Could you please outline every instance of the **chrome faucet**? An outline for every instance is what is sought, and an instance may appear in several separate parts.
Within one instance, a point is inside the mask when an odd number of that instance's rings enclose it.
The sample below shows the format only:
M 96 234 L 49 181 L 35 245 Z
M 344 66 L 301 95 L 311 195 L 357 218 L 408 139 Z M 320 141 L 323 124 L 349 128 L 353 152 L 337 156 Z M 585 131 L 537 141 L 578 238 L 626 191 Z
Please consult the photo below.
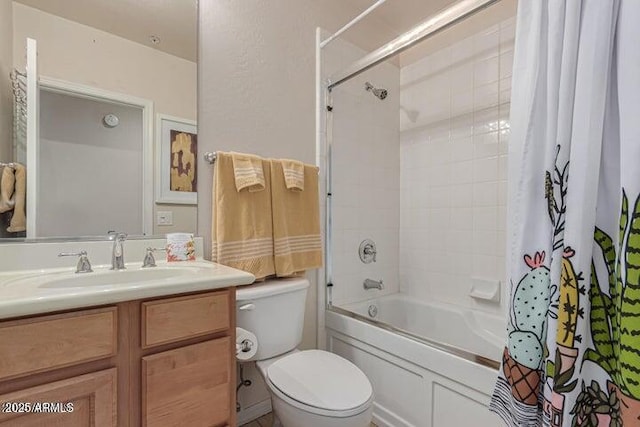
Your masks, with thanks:
M 112 263 L 111 270 L 121 270 L 125 269 L 124 254 L 123 242 L 127 239 L 127 233 L 115 232 L 109 232 L 110 237 L 113 241 L 112 252 Z
M 364 280 L 363 285 L 364 289 L 368 290 L 369 289 L 377 289 L 382 290 L 384 286 L 383 285 L 383 281 L 382 279 L 378 281 L 373 280 L 368 278 Z

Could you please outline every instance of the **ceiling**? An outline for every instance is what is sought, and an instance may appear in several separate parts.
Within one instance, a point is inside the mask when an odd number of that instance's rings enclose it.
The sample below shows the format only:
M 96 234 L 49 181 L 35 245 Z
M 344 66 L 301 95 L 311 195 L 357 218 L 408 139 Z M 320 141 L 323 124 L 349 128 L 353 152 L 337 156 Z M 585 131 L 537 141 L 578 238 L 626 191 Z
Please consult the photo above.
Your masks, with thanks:
M 399 65 L 404 66 L 422 58 L 430 53 L 477 33 L 516 14 L 517 0 L 500 0 L 495 4 L 439 33 L 432 36 L 399 55 Z M 457 2 L 459 0 L 388 0 L 370 14 L 362 21 L 377 29 L 380 34 L 384 34 L 385 42 L 390 41 L 406 32 L 435 14 Z M 351 8 L 353 18 L 373 4 L 376 0 L 342 0 L 345 8 Z M 373 50 L 371 46 L 360 46 L 366 49 Z M 385 43 L 379 43 L 375 48 L 382 46 Z
M 197 56 L 197 0 L 45 0 L 13 0 L 19 3 L 89 26 L 114 34 L 133 41 L 191 61 L 196 62 Z M 151 35 L 156 36 L 160 39 L 160 44 L 153 44 L 150 39 Z
M 197 0 L 13 0 L 18 2 L 73 21 L 99 29 L 194 62 L 197 60 Z M 388 0 L 353 28 L 343 35 L 345 39 L 355 42 L 365 49 L 372 50 L 404 33 L 434 14 L 456 2 L 456 0 Z M 501 0 L 498 4 L 471 18 L 401 54 L 399 64 L 404 65 L 447 43 L 466 37 L 515 13 L 516 0 Z M 325 0 L 343 15 L 345 24 L 373 4 L 375 0 Z M 153 44 L 149 38 L 153 35 L 160 39 L 160 44 Z

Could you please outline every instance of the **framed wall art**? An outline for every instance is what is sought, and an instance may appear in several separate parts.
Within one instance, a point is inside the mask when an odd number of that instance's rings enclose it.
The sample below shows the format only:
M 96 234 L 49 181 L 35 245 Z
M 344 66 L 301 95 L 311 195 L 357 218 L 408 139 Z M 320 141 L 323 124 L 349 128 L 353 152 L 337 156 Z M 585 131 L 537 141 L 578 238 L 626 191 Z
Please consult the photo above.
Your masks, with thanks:
M 197 128 L 196 121 L 158 114 L 157 119 L 156 148 L 157 157 L 156 166 L 156 202 L 172 204 L 197 204 Z

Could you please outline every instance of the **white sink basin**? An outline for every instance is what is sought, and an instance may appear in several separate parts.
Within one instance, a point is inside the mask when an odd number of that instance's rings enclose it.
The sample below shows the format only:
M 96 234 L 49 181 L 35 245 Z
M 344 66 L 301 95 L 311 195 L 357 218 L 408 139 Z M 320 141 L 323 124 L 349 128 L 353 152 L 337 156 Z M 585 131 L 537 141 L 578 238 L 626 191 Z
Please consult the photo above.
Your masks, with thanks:
M 214 263 L 202 260 L 176 263 L 159 262 L 157 267 L 141 268 L 139 263 L 127 264 L 126 269 L 117 271 L 110 270 L 108 266 L 94 266 L 94 273 L 75 273 L 73 268 L 19 271 L 0 273 L 0 319 L 13 317 L 93 306 L 168 295 L 209 290 L 252 283 L 255 278 L 252 274 Z
M 123 285 L 135 283 L 141 285 L 147 282 L 151 282 L 161 280 L 171 280 L 188 276 L 196 276 L 202 273 L 202 268 L 185 266 L 178 267 L 155 267 L 133 270 L 122 270 L 114 271 L 110 270 L 91 273 L 71 273 L 51 274 L 35 280 L 41 280 L 40 288 L 64 288 L 85 287 L 108 286 L 121 284 Z

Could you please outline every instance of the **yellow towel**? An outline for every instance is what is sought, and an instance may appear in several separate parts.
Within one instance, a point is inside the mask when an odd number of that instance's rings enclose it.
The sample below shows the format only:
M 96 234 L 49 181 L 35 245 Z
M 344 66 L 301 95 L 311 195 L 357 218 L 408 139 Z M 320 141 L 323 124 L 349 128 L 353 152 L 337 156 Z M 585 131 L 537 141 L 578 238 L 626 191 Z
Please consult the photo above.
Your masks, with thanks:
M 284 175 L 284 179 L 286 184 L 287 189 L 294 191 L 304 191 L 304 171 L 305 167 L 303 163 L 299 161 L 295 160 L 283 159 L 281 161 Z
M 26 192 L 26 168 L 22 165 L 17 163 L 14 165 L 15 185 L 14 197 L 15 203 L 13 214 L 10 221 L 10 225 L 7 229 L 8 232 L 22 232 L 26 230 L 26 216 L 25 212 Z
M 235 185 L 238 192 L 246 188 L 251 192 L 261 191 L 265 189 L 265 175 L 263 169 L 263 160 L 259 157 L 251 155 L 239 153 L 230 153 L 232 158 L 235 181 Z
M 15 205 L 15 200 L 13 196 L 15 188 L 15 175 L 13 167 L 5 166 L 2 170 L 0 181 L 0 213 L 4 213 L 13 209 Z
M 289 191 L 285 183 L 282 160 L 271 160 L 271 192 L 273 215 L 274 249 L 276 276 L 289 276 L 310 269 L 322 267 L 322 246 L 320 232 L 320 221 L 318 183 L 318 168 L 310 165 L 304 165 L 304 179 L 306 186 L 305 191 Z
M 212 260 L 219 263 L 250 272 L 258 279 L 275 274 L 273 251 L 273 232 L 270 187 L 269 161 L 262 160 L 263 175 L 265 191 L 251 192 L 247 190 L 237 191 L 235 184 L 233 154 L 229 153 L 218 152 L 215 165 L 213 209 L 214 214 L 212 226 Z

